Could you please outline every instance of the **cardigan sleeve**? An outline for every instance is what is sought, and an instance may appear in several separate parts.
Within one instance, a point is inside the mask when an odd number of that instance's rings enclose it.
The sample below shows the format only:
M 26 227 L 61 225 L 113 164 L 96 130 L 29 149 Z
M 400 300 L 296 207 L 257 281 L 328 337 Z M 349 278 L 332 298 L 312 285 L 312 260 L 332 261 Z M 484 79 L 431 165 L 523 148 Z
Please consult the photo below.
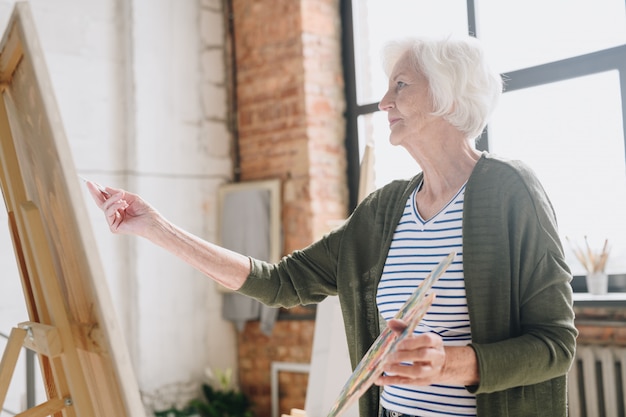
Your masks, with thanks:
M 479 393 L 495 392 L 518 386 L 524 386 L 539 383 L 566 374 L 573 359 L 575 346 L 576 330 L 573 324 L 573 314 L 568 307 L 571 303 L 571 295 L 565 286 L 555 281 L 542 286 L 535 286 L 528 294 L 524 295 L 520 308 L 520 322 L 519 335 L 503 340 L 487 343 L 477 343 L 473 345 L 478 358 L 480 377 L 480 383 L 475 392 Z M 535 269 L 535 277 L 556 276 L 563 274 L 561 262 L 552 254 L 546 254 Z
M 573 361 L 577 333 L 574 320 L 570 270 L 565 261 L 557 229 L 555 214 L 547 196 L 534 174 L 522 164 L 498 161 L 492 162 L 478 168 L 479 181 L 467 187 L 466 200 L 467 229 L 464 223 L 464 262 L 473 344 L 479 363 L 480 383 L 475 389 L 476 393 L 487 393 L 540 383 L 564 375 Z
M 341 230 L 336 230 L 303 250 L 295 251 L 289 255 L 282 258 L 280 262 L 273 264 L 250 257 L 251 272 L 238 292 L 256 299 L 267 305 L 277 307 L 289 307 L 319 303 L 328 296 L 337 294 L 336 271 L 337 267 L 336 240 L 340 238 Z

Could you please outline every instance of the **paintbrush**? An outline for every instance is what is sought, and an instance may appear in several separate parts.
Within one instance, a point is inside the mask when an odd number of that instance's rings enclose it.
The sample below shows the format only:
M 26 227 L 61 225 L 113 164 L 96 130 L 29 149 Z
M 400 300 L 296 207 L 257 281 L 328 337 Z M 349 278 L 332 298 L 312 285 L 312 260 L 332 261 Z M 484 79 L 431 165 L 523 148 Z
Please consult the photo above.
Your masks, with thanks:
M 567 236 L 566 238 L 571 247 L 574 254 L 578 260 L 589 273 L 598 272 L 604 272 L 610 251 L 608 243 L 608 239 L 605 239 L 602 249 L 599 253 L 594 253 L 588 242 L 587 236 L 584 237 L 586 251 L 582 250 L 579 246 L 570 241 L 570 240 Z

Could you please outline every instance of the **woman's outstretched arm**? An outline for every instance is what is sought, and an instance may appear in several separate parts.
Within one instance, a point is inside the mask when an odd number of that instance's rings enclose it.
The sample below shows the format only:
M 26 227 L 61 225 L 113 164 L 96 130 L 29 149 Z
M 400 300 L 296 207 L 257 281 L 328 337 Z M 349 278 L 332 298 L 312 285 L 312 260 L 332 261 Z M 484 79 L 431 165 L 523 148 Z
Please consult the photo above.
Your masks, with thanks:
M 93 199 L 104 214 L 110 230 L 114 233 L 140 236 L 163 248 L 176 256 L 225 287 L 236 290 L 242 286 L 250 272 L 250 261 L 248 257 L 209 242 L 184 230 L 165 219 L 158 211 L 138 195 L 130 193 L 124 190 L 109 187 L 103 188 L 88 180 L 87 186 Z

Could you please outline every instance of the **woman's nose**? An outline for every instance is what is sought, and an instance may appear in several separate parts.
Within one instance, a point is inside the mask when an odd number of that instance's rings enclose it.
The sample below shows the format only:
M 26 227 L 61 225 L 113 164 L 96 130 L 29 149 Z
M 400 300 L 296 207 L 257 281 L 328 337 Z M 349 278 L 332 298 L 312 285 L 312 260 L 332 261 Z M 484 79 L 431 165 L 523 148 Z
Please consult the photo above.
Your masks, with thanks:
M 383 111 L 387 111 L 393 107 L 393 101 L 390 99 L 388 91 L 382 98 L 378 105 L 379 110 Z

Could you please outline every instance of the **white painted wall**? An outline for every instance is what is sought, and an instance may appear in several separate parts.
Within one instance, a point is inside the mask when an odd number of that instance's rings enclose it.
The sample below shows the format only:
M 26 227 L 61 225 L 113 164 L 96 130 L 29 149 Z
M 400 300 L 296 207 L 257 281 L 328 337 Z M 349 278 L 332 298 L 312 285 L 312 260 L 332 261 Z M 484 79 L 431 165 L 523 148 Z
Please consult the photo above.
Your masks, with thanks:
M 230 136 L 227 127 L 226 69 L 224 52 L 225 32 L 222 0 L 30 0 L 31 7 L 78 174 L 105 184 L 122 187 L 142 195 L 175 223 L 209 240 L 216 237 L 216 192 L 219 185 L 231 179 Z M 205 367 L 224 368 L 236 366 L 236 335 L 231 323 L 221 320 L 221 298 L 207 278 L 150 243 L 135 238 L 111 235 L 100 213 L 85 192 L 85 198 L 115 307 L 124 332 L 140 387 L 148 404 L 155 393 L 174 392 L 163 387 L 179 386 L 194 387 L 203 378 Z M 17 323 L 27 318 L 4 210 L 0 210 L 0 331 L 7 333 Z M 0 0 L 0 29 L 3 33 L 14 1 Z

